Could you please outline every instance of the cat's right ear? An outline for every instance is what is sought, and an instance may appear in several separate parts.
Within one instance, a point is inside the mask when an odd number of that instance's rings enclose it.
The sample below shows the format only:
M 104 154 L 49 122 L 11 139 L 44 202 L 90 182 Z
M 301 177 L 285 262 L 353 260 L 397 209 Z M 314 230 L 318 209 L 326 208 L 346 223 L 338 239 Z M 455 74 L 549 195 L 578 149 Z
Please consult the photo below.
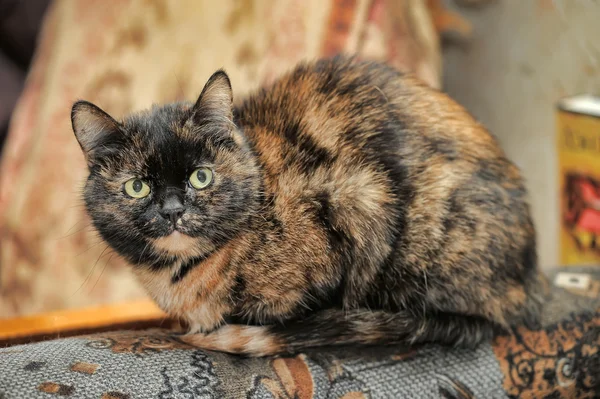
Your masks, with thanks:
M 122 137 L 121 125 L 114 119 L 100 108 L 93 104 L 86 101 L 78 101 L 72 106 L 71 117 L 72 127 L 75 135 L 83 151 L 89 166 L 95 164 L 100 154 L 101 150 L 107 149 L 107 144 Z

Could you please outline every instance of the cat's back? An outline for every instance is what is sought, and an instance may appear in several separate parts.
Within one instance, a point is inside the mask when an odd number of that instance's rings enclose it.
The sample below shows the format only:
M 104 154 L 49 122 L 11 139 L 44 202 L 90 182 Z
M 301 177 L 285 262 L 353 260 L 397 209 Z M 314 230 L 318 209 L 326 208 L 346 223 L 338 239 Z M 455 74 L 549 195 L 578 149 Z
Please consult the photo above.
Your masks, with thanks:
M 523 287 L 537 284 L 535 234 L 522 177 L 517 167 L 508 160 L 494 137 L 460 106 L 446 95 L 427 86 L 415 78 L 382 64 L 340 57 L 301 65 L 246 100 L 236 110 L 236 123 L 243 131 L 258 158 L 263 174 L 265 191 L 272 199 L 268 204 L 290 240 L 280 240 L 277 234 L 269 239 L 299 260 L 308 253 L 327 254 L 313 262 L 321 266 L 310 272 L 310 276 L 320 276 L 323 264 L 351 265 L 343 279 L 352 292 L 344 297 L 344 306 L 355 307 L 371 295 L 374 307 L 395 307 L 407 302 L 410 290 L 379 295 L 389 281 L 396 281 L 399 273 L 415 287 L 427 286 L 432 306 L 441 309 L 447 306 L 473 315 L 484 309 L 502 323 L 519 318 L 525 305 Z M 463 290 L 473 286 L 473 292 Z
M 387 163 L 386 168 L 392 167 L 386 157 L 405 157 L 407 166 L 426 161 L 457 162 L 503 157 L 503 153 L 492 136 L 484 129 L 461 107 L 442 93 L 429 87 L 409 74 L 404 74 L 384 64 L 357 60 L 353 58 L 337 57 L 299 65 L 292 71 L 243 101 L 236 109 L 236 123 L 246 130 L 246 135 L 254 146 L 268 174 L 278 175 L 289 168 L 308 175 L 321 167 L 328 167 L 340 160 Z

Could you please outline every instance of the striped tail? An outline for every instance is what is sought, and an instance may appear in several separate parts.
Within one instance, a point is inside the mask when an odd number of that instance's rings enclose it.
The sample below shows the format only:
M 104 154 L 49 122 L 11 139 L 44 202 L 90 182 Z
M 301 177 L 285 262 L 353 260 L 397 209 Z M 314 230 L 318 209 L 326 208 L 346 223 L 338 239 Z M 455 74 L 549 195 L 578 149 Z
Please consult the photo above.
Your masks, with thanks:
M 194 346 L 206 349 L 249 356 L 263 356 L 298 353 L 308 349 L 333 346 L 354 346 L 399 344 L 412 345 L 430 342 L 446 345 L 471 348 L 491 338 L 500 328 L 481 317 L 444 313 L 431 314 L 426 317 L 418 317 L 407 311 L 395 313 L 380 311 L 359 310 L 347 312 L 337 309 L 330 309 L 315 314 L 304 319 L 279 325 L 257 326 L 235 325 L 226 325 L 208 334 L 192 334 L 182 336 L 182 340 Z

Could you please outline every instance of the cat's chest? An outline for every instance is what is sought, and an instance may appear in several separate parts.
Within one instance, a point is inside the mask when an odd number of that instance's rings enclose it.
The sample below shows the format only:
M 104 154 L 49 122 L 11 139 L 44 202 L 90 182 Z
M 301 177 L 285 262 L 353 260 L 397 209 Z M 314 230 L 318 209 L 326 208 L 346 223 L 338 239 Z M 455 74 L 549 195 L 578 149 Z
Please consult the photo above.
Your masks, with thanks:
M 190 279 L 185 279 L 174 283 L 172 280 L 173 271 L 175 267 L 158 271 L 146 270 L 136 270 L 135 274 L 153 300 L 166 312 L 172 315 L 178 315 L 185 311 L 189 308 L 197 305 L 197 292 L 200 287 L 195 282 Z
M 190 330 L 194 332 L 209 331 L 222 323 L 223 319 L 231 310 L 225 277 L 217 273 L 217 270 L 211 270 L 210 264 L 200 264 L 195 267 L 183 278 L 177 281 L 173 281 L 173 276 L 177 271 L 179 264 L 174 264 L 172 267 L 157 271 L 146 269 L 136 269 L 135 274 L 148 293 L 161 309 L 171 316 L 185 320 L 190 326 Z

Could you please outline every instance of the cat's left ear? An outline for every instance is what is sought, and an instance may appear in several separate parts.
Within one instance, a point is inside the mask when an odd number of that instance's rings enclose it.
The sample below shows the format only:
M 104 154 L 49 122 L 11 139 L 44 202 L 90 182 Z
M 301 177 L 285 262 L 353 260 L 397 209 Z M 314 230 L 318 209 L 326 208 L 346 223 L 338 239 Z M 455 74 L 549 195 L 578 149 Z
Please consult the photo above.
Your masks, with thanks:
M 229 130 L 233 125 L 233 100 L 232 89 L 229 77 L 223 70 L 218 70 L 208 80 L 203 89 L 192 110 L 192 118 L 195 124 L 201 125 L 216 123 Z

